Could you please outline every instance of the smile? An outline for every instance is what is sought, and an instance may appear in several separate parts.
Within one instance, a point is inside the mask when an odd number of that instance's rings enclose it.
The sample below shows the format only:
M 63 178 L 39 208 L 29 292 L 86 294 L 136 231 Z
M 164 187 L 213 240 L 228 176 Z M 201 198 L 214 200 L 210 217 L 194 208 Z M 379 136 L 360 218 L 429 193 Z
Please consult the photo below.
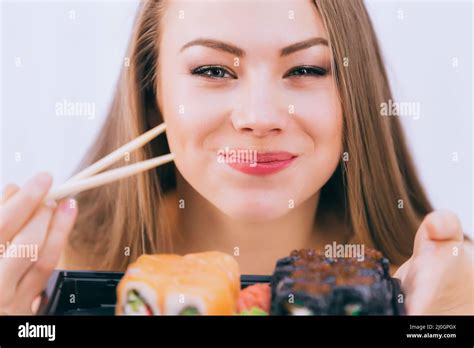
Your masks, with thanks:
M 268 152 L 264 153 L 258 153 L 256 157 L 256 161 L 227 161 L 226 163 L 232 168 L 246 174 L 259 176 L 270 175 L 281 171 L 290 166 L 297 156 L 288 152 Z

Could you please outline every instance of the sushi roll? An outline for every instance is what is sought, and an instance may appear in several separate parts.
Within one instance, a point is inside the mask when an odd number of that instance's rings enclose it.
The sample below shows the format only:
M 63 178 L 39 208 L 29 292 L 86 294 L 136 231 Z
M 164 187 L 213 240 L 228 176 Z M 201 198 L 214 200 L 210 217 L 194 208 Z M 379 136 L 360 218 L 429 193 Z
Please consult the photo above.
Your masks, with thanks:
M 371 249 L 367 250 L 364 261 L 359 261 L 355 258 L 326 258 L 323 253 L 310 249 L 294 250 L 290 255 L 277 261 L 271 284 L 271 315 L 391 315 L 404 314 L 404 307 L 396 301 L 401 289 L 392 279 L 389 274 L 389 262 L 378 251 Z
M 241 286 L 240 281 L 240 272 L 238 264 L 233 257 L 227 254 L 221 252 L 213 251 L 208 251 L 208 252 L 188 254 L 183 257 L 188 259 L 195 260 L 202 265 L 208 264 L 219 268 L 221 272 L 225 273 L 230 283 L 232 290 L 233 296 L 238 299 L 239 295 Z
M 121 315 L 230 315 L 234 313 L 240 290 L 240 276 L 238 264 L 232 256 L 219 252 L 207 252 L 203 253 L 189 254 L 183 256 L 170 254 L 156 255 L 142 255 L 127 270 L 117 288 L 117 299 L 116 314 Z

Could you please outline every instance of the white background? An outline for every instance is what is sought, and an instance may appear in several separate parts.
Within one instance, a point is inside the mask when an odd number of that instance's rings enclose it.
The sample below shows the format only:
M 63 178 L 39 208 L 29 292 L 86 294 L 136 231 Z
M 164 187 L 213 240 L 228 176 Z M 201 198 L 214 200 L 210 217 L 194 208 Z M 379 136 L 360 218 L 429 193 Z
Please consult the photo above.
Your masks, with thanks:
M 45 170 L 53 173 L 56 185 L 62 183 L 72 172 L 90 145 L 105 117 L 124 58 L 138 1 L 87 1 L 82 2 L 62 1 L 2 1 L 1 14 L 0 112 L 1 156 L 0 187 L 11 181 L 22 184 L 36 172 Z M 379 38 L 396 101 L 420 103 L 421 116 L 418 120 L 408 117 L 401 117 L 421 177 L 435 208 L 447 208 L 456 212 L 461 219 L 465 231 L 473 237 L 473 117 L 472 90 L 473 76 L 473 3 L 469 1 L 371 1 L 367 5 Z M 95 117 L 59 116 L 55 114 L 55 104 L 63 101 L 95 103 Z M 456 151 L 458 162 L 452 160 Z M 22 66 L 16 66 L 19 57 Z

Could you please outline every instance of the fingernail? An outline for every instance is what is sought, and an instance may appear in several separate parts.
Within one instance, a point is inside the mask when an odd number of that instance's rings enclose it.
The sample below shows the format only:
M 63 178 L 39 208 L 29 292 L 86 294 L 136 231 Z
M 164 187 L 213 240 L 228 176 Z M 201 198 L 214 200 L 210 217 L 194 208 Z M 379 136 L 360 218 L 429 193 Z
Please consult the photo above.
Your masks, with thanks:
M 31 309 L 34 315 L 35 314 L 36 314 L 38 310 L 41 303 L 41 296 L 37 296 L 33 301 L 31 305 Z
M 58 204 L 57 203 L 54 199 L 50 199 L 45 202 L 45 205 L 53 209 L 55 209 L 56 208 Z
M 71 198 L 66 200 L 65 200 L 61 203 L 60 210 L 63 212 L 68 213 L 72 213 L 75 209 L 77 206 L 77 202 L 75 199 Z

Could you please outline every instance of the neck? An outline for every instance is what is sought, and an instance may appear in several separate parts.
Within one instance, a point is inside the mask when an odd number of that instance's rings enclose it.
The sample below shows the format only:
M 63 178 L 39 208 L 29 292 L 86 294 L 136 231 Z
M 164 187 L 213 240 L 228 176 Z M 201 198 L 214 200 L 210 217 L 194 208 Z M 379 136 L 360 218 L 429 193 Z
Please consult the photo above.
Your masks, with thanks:
M 269 274 L 273 272 L 276 260 L 289 254 L 293 249 L 308 248 L 320 248 L 334 240 L 334 234 L 329 235 L 316 226 L 315 217 L 320 195 L 318 192 L 305 201 L 292 209 L 285 215 L 273 220 L 260 223 L 252 223 L 235 220 L 224 214 L 198 193 L 178 174 L 177 179 L 177 189 L 175 199 L 179 200 L 184 199 L 185 209 L 178 209 L 174 244 L 176 252 L 180 254 L 213 250 L 223 251 L 233 255 L 239 263 L 242 274 Z

